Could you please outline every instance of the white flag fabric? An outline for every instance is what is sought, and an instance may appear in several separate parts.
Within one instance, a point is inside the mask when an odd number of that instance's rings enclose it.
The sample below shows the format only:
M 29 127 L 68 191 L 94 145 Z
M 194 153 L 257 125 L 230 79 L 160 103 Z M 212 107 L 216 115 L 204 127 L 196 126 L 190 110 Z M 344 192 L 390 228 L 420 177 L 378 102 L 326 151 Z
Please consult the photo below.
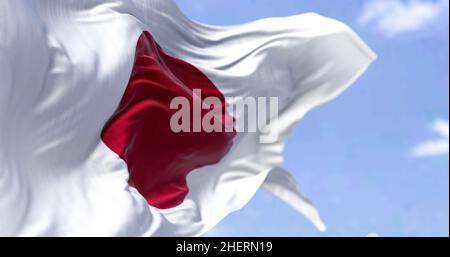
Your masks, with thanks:
M 375 58 L 374 54 L 351 29 L 340 22 L 310 13 L 290 17 L 265 19 L 241 25 L 226 27 L 205 25 L 191 21 L 183 15 L 172 0 L 91 0 L 57 1 L 6 0 L 0 2 L 0 236 L 198 236 L 207 232 L 230 213 L 242 208 L 261 186 L 302 213 L 321 230 L 325 228 L 315 208 L 298 190 L 292 178 L 283 168 L 283 148 L 294 124 L 313 108 L 336 97 L 361 75 Z M 191 93 L 197 82 L 210 94 L 222 96 L 224 100 L 232 104 L 234 97 L 278 97 L 280 113 L 276 128 L 279 136 L 275 142 L 260 143 L 260 132 L 210 135 L 171 135 L 165 120 L 169 112 L 165 100 L 180 93 Z M 235 121 L 246 118 L 235 115 Z

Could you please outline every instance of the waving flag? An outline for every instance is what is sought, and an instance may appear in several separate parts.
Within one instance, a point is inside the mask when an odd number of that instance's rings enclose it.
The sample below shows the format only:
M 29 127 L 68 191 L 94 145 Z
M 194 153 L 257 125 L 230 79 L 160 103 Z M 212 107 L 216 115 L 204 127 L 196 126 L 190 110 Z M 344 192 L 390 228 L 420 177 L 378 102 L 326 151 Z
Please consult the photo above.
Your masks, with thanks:
M 340 22 L 312 14 L 262 20 L 238 26 L 222 27 L 199 24 L 187 19 L 171 0 L 112 0 L 42 1 L 7 0 L 0 3 L 0 235 L 47 236 L 75 236 L 88 235 L 121 236 L 196 236 L 204 234 L 230 213 L 243 207 L 261 186 L 296 209 L 321 230 L 325 228 L 315 208 L 299 191 L 291 176 L 283 168 L 283 147 L 295 123 L 311 109 L 336 97 L 366 69 L 375 56 L 356 34 Z M 262 132 L 241 132 L 233 125 L 249 117 L 229 114 L 229 108 L 237 97 L 276 97 L 278 109 L 275 141 L 261 142 Z M 178 97 L 185 97 L 194 116 L 204 119 L 210 114 L 201 108 L 197 113 L 194 106 L 214 97 L 222 105 L 212 117 L 230 129 L 222 131 L 196 131 L 195 124 L 183 128 L 194 131 L 172 131 L 171 121 L 176 113 L 170 103 Z

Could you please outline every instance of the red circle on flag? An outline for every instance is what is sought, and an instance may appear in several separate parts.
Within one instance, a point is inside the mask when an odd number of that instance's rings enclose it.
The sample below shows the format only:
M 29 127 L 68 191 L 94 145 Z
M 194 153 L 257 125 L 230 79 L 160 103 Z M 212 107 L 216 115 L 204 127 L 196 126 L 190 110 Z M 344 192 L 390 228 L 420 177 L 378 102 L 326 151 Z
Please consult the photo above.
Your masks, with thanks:
M 185 132 L 177 133 L 173 132 L 170 126 L 170 119 L 177 110 L 170 110 L 170 103 L 176 97 L 182 96 L 188 99 L 192 108 L 194 101 L 200 101 L 212 96 L 216 97 L 221 100 L 223 112 L 222 121 L 227 122 L 232 120 L 225 112 L 226 104 L 225 97 L 209 79 L 199 70 L 187 62 L 167 55 L 156 42 L 149 32 L 143 32 L 137 43 L 135 60 L 130 79 L 123 96 L 117 109 L 105 126 L 101 136 L 104 143 L 127 163 L 129 174 L 129 184 L 137 189 L 146 199 L 149 204 L 160 209 L 172 208 L 181 204 L 189 191 L 186 181 L 186 176 L 193 170 L 218 163 L 228 152 L 232 145 L 236 132 Z M 193 89 L 200 89 L 202 93 L 201 98 L 193 97 Z M 207 114 L 209 110 L 201 110 L 201 117 Z

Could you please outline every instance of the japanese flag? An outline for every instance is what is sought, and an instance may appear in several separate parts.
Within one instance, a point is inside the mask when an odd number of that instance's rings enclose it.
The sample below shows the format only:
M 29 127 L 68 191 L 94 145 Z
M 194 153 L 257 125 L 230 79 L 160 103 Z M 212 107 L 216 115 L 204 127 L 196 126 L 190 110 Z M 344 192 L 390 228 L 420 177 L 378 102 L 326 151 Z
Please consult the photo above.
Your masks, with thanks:
M 209 26 L 191 21 L 182 14 L 172 0 L 43 0 L 37 1 L 8 0 L 0 2 L 0 236 L 199 236 L 210 230 L 228 214 L 243 207 L 261 186 L 300 212 L 321 230 L 326 229 L 315 208 L 299 191 L 293 179 L 283 168 L 283 148 L 294 124 L 313 108 L 336 97 L 364 72 L 374 58 L 374 54 L 351 29 L 340 22 L 311 13 L 289 17 L 267 19 L 230 27 Z M 277 124 L 265 127 L 277 136 L 271 140 L 264 140 L 264 131 L 239 131 L 235 124 L 249 119 L 249 115 L 232 114 L 230 107 L 240 98 L 277 98 Z M 208 131 L 191 124 L 178 131 L 170 124 L 179 110 L 173 108 L 173 99 L 187 98 L 189 113 L 204 121 L 208 117 L 232 129 Z M 201 104 L 212 98 L 220 103 L 213 115 Z

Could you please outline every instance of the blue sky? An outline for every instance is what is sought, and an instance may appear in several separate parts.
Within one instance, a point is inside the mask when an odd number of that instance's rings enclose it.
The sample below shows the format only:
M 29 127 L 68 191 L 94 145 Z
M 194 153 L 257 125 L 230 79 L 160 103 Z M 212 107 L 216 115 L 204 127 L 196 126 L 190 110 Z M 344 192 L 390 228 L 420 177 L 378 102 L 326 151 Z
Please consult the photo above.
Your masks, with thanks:
M 291 15 L 307 12 L 314 12 L 340 20 L 352 27 L 380 57 L 357 83 L 336 100 L 313 111 L 297 125 L 285 152 L 286 168 L 293 173 L 304 193 L 315 203 L 328 227 L 328 232 L 320 233 L 301 216 L 265 192 L 259 192 L 245 208 L 229 216 L 208 235 L 215 236 L 365 236 L 371 232 L 384 236 L 449 236 L 449 171 L 448 142 L 449 92 L 449 30 L 448 0 L 338 0 L 234 0 L 176 0 L 183 11 L 192 19 L 206 23 L 225 25 L 242 23 L 266 17 Z

